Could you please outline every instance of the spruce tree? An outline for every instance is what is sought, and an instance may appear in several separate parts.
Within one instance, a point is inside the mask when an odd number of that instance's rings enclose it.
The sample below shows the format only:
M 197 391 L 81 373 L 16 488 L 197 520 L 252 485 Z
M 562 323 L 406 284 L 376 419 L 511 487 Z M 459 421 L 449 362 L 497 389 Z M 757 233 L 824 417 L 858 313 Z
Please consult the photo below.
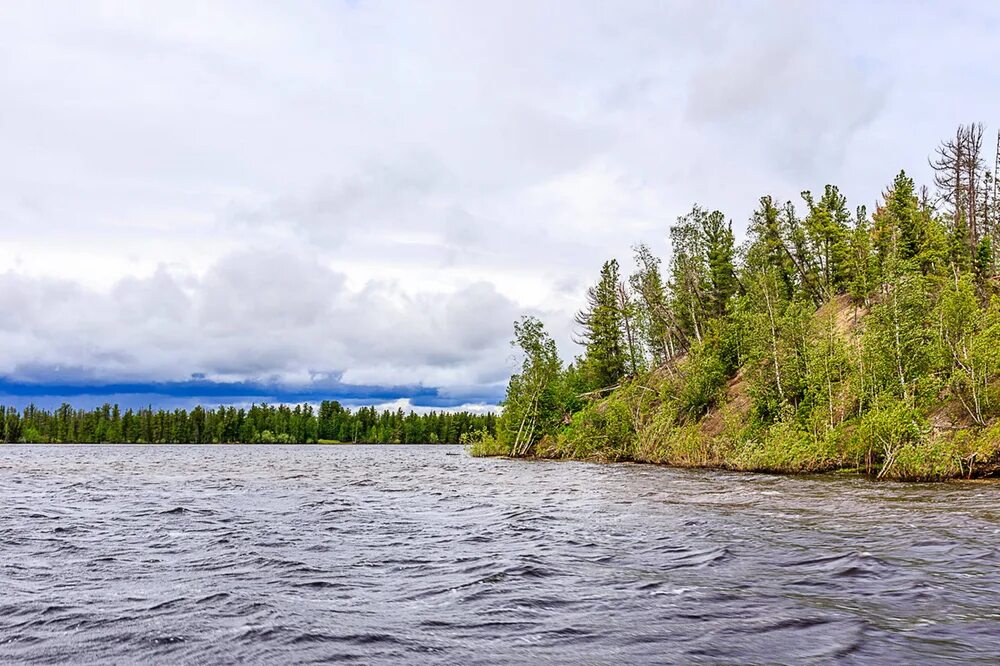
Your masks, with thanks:
M 836 186 L 827 185 L 819 201 L 815 201 L 811 193 L 807 191 L 801 194 L 807 204 L 808 214 L 803 221 L 803 228 L 808 239 L 809 265 L 815 266 L 820 288 L 825 299 L 843 290 L 847 279 L 847 260 L 849 248 L 849 229 L 848 224 L 850 217 L 846 205 L 846 198 L 841 194 Z
M 581 327 L 580 340 L 585 346 L 584 368 L 593 388 L 603 388 L 616 385 L 626 373 L 626 346 L 623 333 L 624 323 L 618 293 L 620 280 L 618 261 L 613 259 L 604 263 L 598 283 L 587 291 L 587 308 L 577 314 L 576 323 Z
M 871 297 L 877 287 L 877 266 L 872 248 L 872 233 L 865 206 L 860 206 L 856 212 L 854 228 L 850 233 L 848 267 L 848 290 L 855 302 L 869 305 Z
M 734 245 L 735 241 L 731 223 L 726 221 L 724 215 L 718 211 L 707 214 L 702 214 L 700 220 L 704 239 L 710 286 L 709 297 L 714 316 L 720 317 L 726 314 L 729 299 L 737 292 L 737 282 L 735 274 L 734 259 L 735 252 Z

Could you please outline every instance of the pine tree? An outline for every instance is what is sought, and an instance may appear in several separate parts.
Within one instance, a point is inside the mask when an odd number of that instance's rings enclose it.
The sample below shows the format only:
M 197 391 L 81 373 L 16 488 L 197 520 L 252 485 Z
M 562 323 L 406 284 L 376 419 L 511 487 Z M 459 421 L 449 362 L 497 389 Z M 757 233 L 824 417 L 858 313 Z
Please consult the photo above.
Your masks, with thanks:
M 993 258 L 993 250 L 990 236 L 984 235 L 979 242 L 973 264 L 973 267 L 977 282 L 981 287 L 992 277 L 994 259 Z
M 748 230 L 751 239 L 747 255 L 760 265 L 774 266 L 781 284 L 784 298 L 791 298 L 795 289 L 795 269 L 782 236 L 781 212 L 770 196 L 760 197 L 760 208 L 753 213 Z
M 824 301 L 826 294 L 821 283 L 820 268 L 810 247 L 810 238 L 804 225 L 798 217 L 793 202 L 787 202 L 781 212 L 780 221 L 783 236 L 787 239 L 786 246 L 787 253 L 795 269 L 798 279 L 798 292 L 800 292 L 818 306 Z
M 828 298 L 842 290 L 847 280 L 847 266 L 849 230 L 848 224 L 850 217 L 846 205 L 846 198 L 841 194 L 836 186 L 827 185 L 818 203 L 809 191 L 803 192 L 802 196 L 808 206 L 808 213 L 802 225 L 808 240 L 809 259 L 805 263 L 815 266 L 820 288 L 824 298 Z
M 731 223 L 726 221 L 724 215 L 717 211 L 699 216 L 704 237 L 709 283 L 709 299 L 714 316 L 718 317 L 725 316 L 730 298 L 737 292 L 737 282 L 734 265 L 735 253 L 734 245 L 735 241 Z
M 624 321 L 618 294 L 620 283 L 618 261 L 613 259 L 604 263 L 598 283 L 587 291 L 587 308 L 577 314 L 576 323 L 581 327 L 580 340 L 585 346 L 584 368 L 593 389 L 615 386 L 627 372 L 626 343 L 624 336 Z
M 877 287 L 877 264 L 873 253 L 871 226 L 867 218 L 867 212 L 865 206 L 860 206 L 856 213 L 854 227 L 850 234 L 848 268 L 849 275 L 848 290 L 855 302 L 869 305 L 871 297 Z

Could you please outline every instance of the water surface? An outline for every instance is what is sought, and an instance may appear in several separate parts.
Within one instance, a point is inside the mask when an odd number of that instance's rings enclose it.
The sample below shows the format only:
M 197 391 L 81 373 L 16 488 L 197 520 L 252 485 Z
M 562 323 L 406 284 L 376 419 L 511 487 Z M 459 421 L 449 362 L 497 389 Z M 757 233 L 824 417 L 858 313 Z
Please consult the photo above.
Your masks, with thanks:
M 0 661 L 40 662 L 297 663 L 351 660 L 367 663 L 881 663 L 1000 663 L 1000 486 L 986 483 L 911 485 L 674 470 L 645 466 L 470 459 L 460 447 L 312 446 L 2 446 L 0 455 Z

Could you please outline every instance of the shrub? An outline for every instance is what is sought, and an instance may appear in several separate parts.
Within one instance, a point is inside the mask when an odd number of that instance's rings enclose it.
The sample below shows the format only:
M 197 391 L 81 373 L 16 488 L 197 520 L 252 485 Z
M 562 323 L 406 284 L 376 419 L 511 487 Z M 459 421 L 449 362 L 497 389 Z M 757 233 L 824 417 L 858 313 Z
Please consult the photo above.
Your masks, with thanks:
M 733 461 L 734 467 L 745 470 L 787 473 L 808 473 L 826 471 L 840 467 L 842 462 L 838 449 L 836 435 L 832 431 L 819 438 L 804 429 L 793 418 L 775 423 L 764 431 L 763 437 L 748 439 L 739 447 Z
M 679 413 L 682 418 L 694 420 L 703 415 L 717 400 L 719 392 L 726 380 L 726 365 L 713 345 L 706 343 L 693 346 L 681 368 L 681 379 L 677 400 Z

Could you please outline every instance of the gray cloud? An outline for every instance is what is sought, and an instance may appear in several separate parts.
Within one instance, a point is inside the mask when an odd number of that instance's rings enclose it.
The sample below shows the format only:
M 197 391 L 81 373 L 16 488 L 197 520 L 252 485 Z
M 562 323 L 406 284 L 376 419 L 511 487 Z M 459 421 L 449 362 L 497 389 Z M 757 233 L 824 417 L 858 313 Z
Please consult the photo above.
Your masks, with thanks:
M 874 121 L 886 102 L 886 91 L 878 73 L 853 60 L 841 40 L 823 30 L 823 13 L 817 4 L 787 3 L 781 21 L 771 21 L 764 11 L 757 21 L 749 21 L 749 29 L 730 24 L 721 33 L 718 47 L 703 55 L 692 73 L 686 115 L 693 124 L 709 123 L 720 128 L 735 150 L 761 155 L 791 175 L 822 178 L 840 168 L 844 152 L 854 148 L 851 141 L 856 131 Z
M 872 203 L 899 167 L 928 182 L 926 155 L 960 121 L 983 118 L 1000 106 L 1000 82 L 993 57 L 1000 10 L 987 3 L 897 5 L 886 3 L 545 1 L 502 3 L 433 2 L 283 3 L 72 3 L 55 12 L 36 2 L 13 0 L 0 5 L 0 146 L 0 375 L 23 376 L 59 368 L 62 375 L 143 379 L 184 378 L 193 373 L 302 382 L 334 374 L 356 382 L 420 382 L 454 391 L 504 381 L 510 321 L 523 311 L 543 313 L 570 357 L 570 320 L 604 259 L 626 260 L 637 241 L 665 255 L 667 226 L 695 202 L 728 212 L 740 230 L 761 193 L 794 199 L 800 190 L 837 182 L 853 204 Z
M 510 323 L 520 313 L 517 305 L 483 281 L 449 292 L 408 295 L 391 281 L 370 281 L 358 292 L 345 287 L 345 277 L 308 256 L 264 249 L 225 256 L 202 277 L 173 275 L 163 268 L 147 278 L 125 278 L 107 292 L 86 289 L 67 281 L 28 278 L 10 273 L 0 275 L 0 310 L 12 314 L 0 323 L 0 375 L 23 380 L 52 380 L 52 372 L 63 378 L 114 381 L 181 381 L 196 373 L 224 381 L 279 381 L 296 385 L 343 375 L 360 383 L 437 385 L 443 378 L 455 385 L 493 384 L 505 377 L 505 355 Z

